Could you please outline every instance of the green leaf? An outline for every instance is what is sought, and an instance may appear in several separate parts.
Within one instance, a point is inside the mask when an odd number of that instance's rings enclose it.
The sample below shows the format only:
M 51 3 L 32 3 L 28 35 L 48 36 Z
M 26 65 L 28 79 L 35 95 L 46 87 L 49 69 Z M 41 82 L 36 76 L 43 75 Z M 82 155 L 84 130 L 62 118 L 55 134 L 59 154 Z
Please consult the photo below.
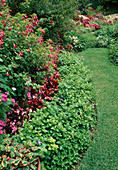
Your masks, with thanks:
M 1 165 L 4 167 L 7 167 L 7 162 L 6 161 L 2 161 Z
M 18 149 L 23 149 L 25 147 L 22 145 L 23 144 L 17 146 Z
M 3 61 L 0 57 L 0 62 L 4 62 Z
M 24 167 L 24 170 L 30 170 L 29 167 Z
M 10 146 L 6 146 L 5 148 L 6 152 L 10 152 L 10 148 L 11 150 Z
M 30 161 L 32 163 L 35 161 L 37 161 L 37 158 L 31 158 Z
M 14 165 L 16 166 L 20 163 L 21 159 L 22 158 L 17 158 L 16 160 L 15 158 Z
M 30 168 L 33 168 L 31 169 L 36 170 L 38 168 L 32 164 L 31 163 Z
M 23 160 L 22 162 L 23 166 L 27 166 L 29 163 L 30 162 L 26 161 Z
M 9 161 L 10 164 L 13 164 L 15 160 L 16 159 L 12 159 L 12 157 Z
M 9 139 L 4 139 L 3 141 L 4 143 L 9 145 L 11 142 Z
M 16 151 L 15 153 L 16 157 L 21 157 L 22 159 L 23 156 L 24 155 Z
M 15 153 L 14 152 L 10 152 L 11 157 L 14 157 L 15 155 Z
M 26 154 L 26 157 L 29 157 L 31 159 L 33 155 L 32 151 L 31 153 Z
M 1 151 L 5 151 L 5 146 L 3 145 L 1 145 L 0 148 Z

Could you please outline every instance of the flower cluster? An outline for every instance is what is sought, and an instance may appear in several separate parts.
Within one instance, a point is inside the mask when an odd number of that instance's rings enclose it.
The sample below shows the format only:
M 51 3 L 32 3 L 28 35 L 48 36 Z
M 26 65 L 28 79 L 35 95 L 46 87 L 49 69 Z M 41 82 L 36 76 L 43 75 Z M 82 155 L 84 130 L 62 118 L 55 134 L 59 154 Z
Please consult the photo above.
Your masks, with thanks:
M 9 99 L 7 92 L 1 93 L 0 99 L 2 102 L 2 104 L 10 101 L 9 106 L 7 111 L 6 109 L 7 118 L 5 128 L 6 133 L 12 134 L 16 134 L 21 126 L 22 126 L 25 119 L 30 120 L 29 112 L 35 112 L 37 108 L 39 109 L 45 106 L 43 101 L 52 101 L 54 95 L 58 90 L 58 82 L 60 79 L 59 73 L 57 70 L 57 65 L 59 61 L 58 55 L 59 51 L 55 51 L 52 45 L 53 41 L 49 40 L 45 44 L 43 36 L 46 30 L 38 27 L 39 22 L 38 17 L 34 13 L 30 19 L 26 14 L 16 14 L 15 18 L 10 15 L 9 10 L 8 10 L 1 13 L 0 37 L 2 40 L 1 50 L 3 58 L 2 58 L 4 65 L 5 72 L 2 73 L 2 77 L 6 77 L 5 87 L 7 82 L 9 89 Z M 3 87 L 3 91 L 5 91 L 4 86 Z

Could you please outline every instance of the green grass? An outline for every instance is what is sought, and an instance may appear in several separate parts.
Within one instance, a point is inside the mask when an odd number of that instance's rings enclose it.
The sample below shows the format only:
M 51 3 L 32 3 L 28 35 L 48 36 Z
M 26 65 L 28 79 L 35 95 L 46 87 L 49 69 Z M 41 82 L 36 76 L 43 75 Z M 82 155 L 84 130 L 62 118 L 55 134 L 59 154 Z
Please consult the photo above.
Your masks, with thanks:
M 97 130 L 94 136 L 94 139 L 90 147 L 86 153 L 85 154 L 79 167 L 78 166 L 78 170 L 114 170 L 118 169 L 118 67 L 113 65 L 108 59 L 108 50 L 103 48 L 91 48 L 93 49 L 88 49 L 85 51 L 79 53 L 79 55 L 84 56 L 84 62 L 93 73 L 94 74 L 93 79 L 94 88 L 96 93 L 97 109 L 97 116 L 98 120 L 97 125 Z

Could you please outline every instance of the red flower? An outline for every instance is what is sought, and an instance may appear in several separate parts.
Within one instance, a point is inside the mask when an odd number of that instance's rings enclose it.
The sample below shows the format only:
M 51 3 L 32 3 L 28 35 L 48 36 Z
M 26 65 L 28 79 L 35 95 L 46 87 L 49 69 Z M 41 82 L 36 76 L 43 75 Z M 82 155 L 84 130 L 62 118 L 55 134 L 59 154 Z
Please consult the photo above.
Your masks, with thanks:
M 28 104 L 31 105 L 32 103 L 32 101 L 28 101 Z
M 42 108 L 40 107 L 42 106 L 38 106 L 38 109 Z
M 48 22 L 51 24 L 53 24 L 53 21 Z
M 18 46 L 14 44 L 14 48 L 16 48 Z

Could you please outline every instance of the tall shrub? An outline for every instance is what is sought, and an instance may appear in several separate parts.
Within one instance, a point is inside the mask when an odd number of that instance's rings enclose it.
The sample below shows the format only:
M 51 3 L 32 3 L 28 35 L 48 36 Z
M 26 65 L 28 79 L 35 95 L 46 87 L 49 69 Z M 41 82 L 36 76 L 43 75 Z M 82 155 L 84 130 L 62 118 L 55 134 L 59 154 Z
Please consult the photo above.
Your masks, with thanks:
M 37 0 L 31 1 L 33 0 L 22 1 L 19 4 L 20 0 L 15 1 L 15 4 L 14 1 L 15 0 L 8 0 L 8 3 L 12 11 L 12 15 L 13 14 L 19 11 L 19 12 L 28 14 L 29 15 L 33 14 L 31 13 L 36 13 L 39 19 L 40 19 L 39 26 L 43 27 L 41 28 L 46 28 L 46 31 L 45 38 L 51 38 L 56 41 L 57 40 L 63 40 L 63 36 L 65 32 L 69 29 L 71 29 L 69 26 L 71 21 L 69 20 L 72 18 L 73 12 L 77 7 L 77 0 L 55 0 Z M 14 4 L 18 6 L 16 8 L 16 9 L 14 8 Z M 16 3 L 17 2 L 19 3 Z

